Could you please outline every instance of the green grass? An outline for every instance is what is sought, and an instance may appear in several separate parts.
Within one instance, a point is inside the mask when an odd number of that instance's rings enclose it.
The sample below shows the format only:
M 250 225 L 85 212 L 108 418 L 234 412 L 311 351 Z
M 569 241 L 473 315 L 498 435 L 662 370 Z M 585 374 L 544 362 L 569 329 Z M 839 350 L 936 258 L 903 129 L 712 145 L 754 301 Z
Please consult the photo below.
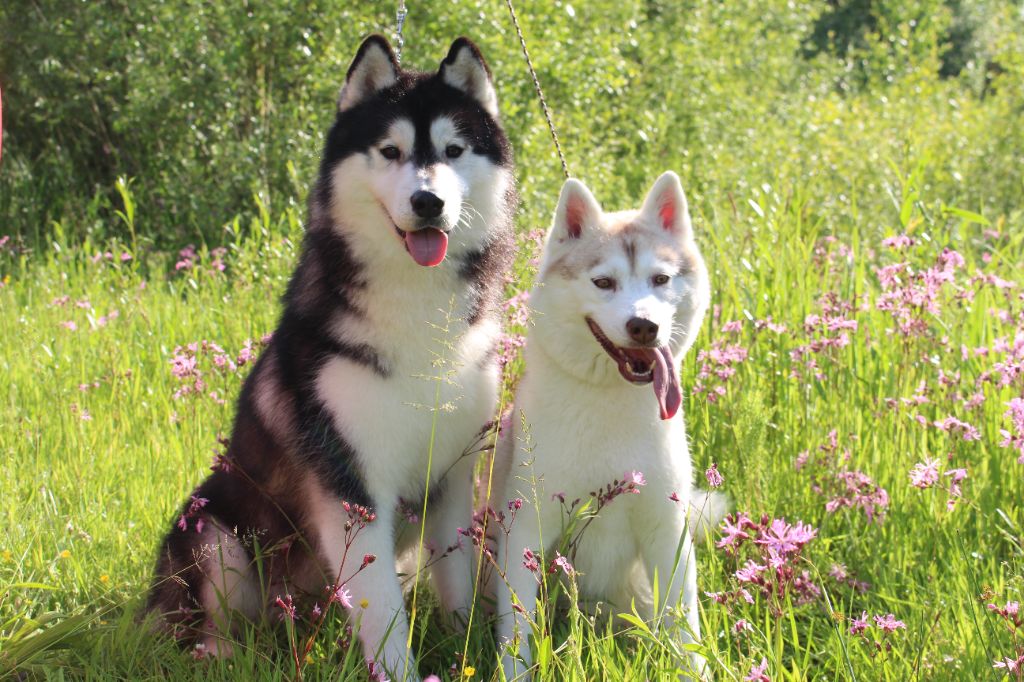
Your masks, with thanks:
M 1019 16 L 1002 6 L 988 18 L 1000 28 L 992 44 L 1003 70 L 983 96 L 970 77 L 938 79 L 934 37 L 910 32 L 907 45 L 884 39 L 855 59 L 798 57 L 800 31 L 822 7 L 779 3 L 763 14 L 756 3 L 697 3 L 678 13 L 636 3 L 581 3 L 572 14 L 554 2 L 543 11 L 520 10 L 574 174 L 585 180 L 609 209 L 634 206 L 651 181 L 666 167 L 681 172 L 709 267 L 715 308 L 683 370 L 683 386 L 691 387 L 700 368 L 695 354 L 718 343 L 738 343 L 749 351 L 720 400 L 688 394 L 684 405 L 697 469 L 717 463 L 736 510 L 801 520 L 819 529 L 802 556 L 824 595 L 809 603 L 774 606 L 763 598 L 727 609 L 702 595 L 733 587 L 734 560 L 709 544 L 699 552 L 704 646 L 717 680 L 740 680 L 764 657 L 772 680 L 938 680 L 1001 679 L 991 663 L 1023 646 L 985 604 L 1020 599 L 1024 586 L 1024 468 L 1013 449 L 1000 446 L 1008 401 L 1024 394 L 1021 377 L 1004 388 L 980 379 L 1004 358 L 998 339 L 1024 338 L 1024 182 L 1022 178 L 1024 69 Z M 218 437 L 230 429 L 233 401 L 246 370 L 219 375 L 207 358 L 203 367 L 224 405 L 207 397 L 176 399 L 170 361 L 176 346 L 206 339 L 233 353 L 273 329 L 302 230 L 304 193 L 233 207 L 242 215 L 200 250 L 197 268 L 176 272 L 175 254 L 159 250 L 148 226 L 161 209 L 145 202 L 128 210 L 132 189 L 123 187 L 111 206 L 95 205 L 49 226 L 25 225 L 7 215 L 14 239 L 0 248 L 0 451 L 6 460 L 0 476 L 0 675 L 15 670 L 38 679 L 274 679 L 295 674 L 286 629 L 273 623 L 250 629 L 233 660 L 198 663 L 139 627 L 134 617 L 148 584 L 156 546 L 181 501 L 207 471 Z M 418 66 L 458 32 L 479 37 L 497 75 L 504 118 L 517 151 L 521 195 L 520 234 L 547 224 L 562 178 L 500 2 L 487 14 L 462 16 L 463 23 L 414 15 L 424 42 L 406 54 Z M 665 680 L 677 664 L 671 633 L 652 634 L 639 625 L 615 637 L 572 608 L 552 615 L 538 642 L 541 679 Z M 876 307 L 882 291 L 875 269 L 905 259 L 881 245 L 882 238 L 905 233 L 920 241 L 904 257 L 914 271 L 931 267 L 946 246 L 965 258 L 918 337 L 901 337 L 890 314 Z M 485 616 L 479 614 L 468 636 L 446 626 L 421 589 L 416 632 L 423 674 L 470 664 L 477 679 L 492 679 L 497 658 Z M 815 335 L 803 326 L 827 292 L 853 305 L 850 344 L 817 355 L 822 378 L 815 378 L 789 353 Z M 871 523 L 859 509 L 825 510 L 828 497 L 813 490 L 841 467 L 863 472 L 889 493 L 885 518 Z M 361 654 L 336 646 L 345 624 L 331 617 L 303 669 L 306 679 L 366 679 Z M 961 500 L 948 512 L 945 488 L 920 490 L 909 485 L 908 471 L 928 455 L 968 472 Z M 907 625 L 884 641 L 849 635 L 850 617 L 893 613 Z M 848 462 L 796 469 L 800 452 L 818 453 L 833 429 Z M 913 420 L 919 413 L 930 423 L 954 415 L 978 428 L 981 440 L 967 441 Z M 861 593 L 827 576 L 834 562 L 871 586 Z M 525 245 L 509 293 L 527 288 L 533 275 Z M 885 399 L 911 398 L 925 381 L 929 403 L 891 408 Z M 971 280 L 978 271 L 1018 282 L 1006 291 Z M 755 331 L 753 321 L 770 317 L 788 332 Z M 211 249 L 226 246 L 225 272 L 213 270 Z M 851 87 L 850 72 L 860 62 L 869 82 Z M 961 346 L 990 348 L 989 355 L 962 357 Z M 976 410 L 963 404 L 978 389 L 985 400 Z M 740 637 L 732 629 L 740 618 L 753 628 Z M 744 321 L 740 332 L 722 331 L 731 320 Z M 957 300 L 954 290 L 974 291 L 973 299 Z M 910 29 L 896 17 L 892 36 Z M 939 371 L 960 378 L 942 386 Z

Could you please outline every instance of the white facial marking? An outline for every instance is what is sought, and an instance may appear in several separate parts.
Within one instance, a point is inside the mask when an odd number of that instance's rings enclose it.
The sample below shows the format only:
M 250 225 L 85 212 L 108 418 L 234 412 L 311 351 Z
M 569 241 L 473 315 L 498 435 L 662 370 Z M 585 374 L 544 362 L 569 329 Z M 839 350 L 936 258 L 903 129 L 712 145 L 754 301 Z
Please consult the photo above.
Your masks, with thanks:
M 637 344 L 628 336 L 627 323 L 634 318 L 649 320 L 659 326 L 655 346 L 667 345 L 672 331 L 673 319 L 679 296 L 672 285 L 655 285 L 654 275 L 675 271 L 676 267 L 658 258 L 647 250 L 638 250 L 637 238 L 627 236 L 609 243 L 605 248 L 613 254 L 589 270 L 586 275 L 591 290 L 583 292 L 588 316 L 596 322 L 613 343 L 620 346 L 632 346 Z M 594 280 L 611 279 L 614 286 L 602 289 L 595 285 Z M 632 242 L 632 258 L 625 249 L 624 242 Z

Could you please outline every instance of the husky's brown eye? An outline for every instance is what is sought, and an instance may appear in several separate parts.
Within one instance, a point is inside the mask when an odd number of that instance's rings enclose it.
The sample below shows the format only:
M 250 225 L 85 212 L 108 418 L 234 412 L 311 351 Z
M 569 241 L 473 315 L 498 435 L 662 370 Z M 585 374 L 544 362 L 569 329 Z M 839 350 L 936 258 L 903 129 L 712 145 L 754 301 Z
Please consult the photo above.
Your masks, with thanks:
M 454 144 L 450 144 L 445 148 L 445 153 L 448 158 L 453 159 L 460 157 L 464 151 L 463 147 Z
M 600 277 L 592 280 L 593 284 L 598 288 L 604 290 L 613 289 L 615 285 L 615 281 L 608 277 Z
M 668 283 L 671 279 L 669 275 L 663 274 L 659 274 L 654 276 L 652 281 L 655 286 L 662 286 Z
M 400 156 L 400 151 L 397 146 L 392 145 L 388 145 L 383 147 L 379 150 L 381 154 L 385 159 L 390 160 L 397 160 Z

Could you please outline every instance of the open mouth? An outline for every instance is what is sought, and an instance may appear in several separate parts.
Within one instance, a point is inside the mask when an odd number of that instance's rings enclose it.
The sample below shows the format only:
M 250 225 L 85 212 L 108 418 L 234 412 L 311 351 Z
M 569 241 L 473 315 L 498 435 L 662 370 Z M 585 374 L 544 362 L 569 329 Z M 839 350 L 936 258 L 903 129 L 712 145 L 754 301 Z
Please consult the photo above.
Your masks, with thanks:
M 594 337 L 611 358 L 616 361 L 620 374 L 629 382 L 639 385 L 653 383 L 654 391 L 659 404 L 661 419 L 669 419 L 675 415 L 681 404 L 681 391 L 678 373 L 674 365 L 674 360 L 669 346 L 651 347 L 622 347 L 615 345 L 592 319 L 587 316 L 586 321 Z

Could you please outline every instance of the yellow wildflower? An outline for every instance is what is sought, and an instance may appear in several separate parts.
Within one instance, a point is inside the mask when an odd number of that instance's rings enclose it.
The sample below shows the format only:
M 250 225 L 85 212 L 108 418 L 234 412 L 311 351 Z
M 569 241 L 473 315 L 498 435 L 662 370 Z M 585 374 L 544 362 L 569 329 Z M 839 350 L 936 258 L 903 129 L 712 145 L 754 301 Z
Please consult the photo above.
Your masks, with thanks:
M 359 602 L 359 604 L 361 608 L 366 609 L 369 605 L 369 600 L 365 598 Z
M 61 559 L 66 559 L 70 558 L 71 554 L 72 553 L 68 550 L 66 549 L 61 551 L 59 555 Z

